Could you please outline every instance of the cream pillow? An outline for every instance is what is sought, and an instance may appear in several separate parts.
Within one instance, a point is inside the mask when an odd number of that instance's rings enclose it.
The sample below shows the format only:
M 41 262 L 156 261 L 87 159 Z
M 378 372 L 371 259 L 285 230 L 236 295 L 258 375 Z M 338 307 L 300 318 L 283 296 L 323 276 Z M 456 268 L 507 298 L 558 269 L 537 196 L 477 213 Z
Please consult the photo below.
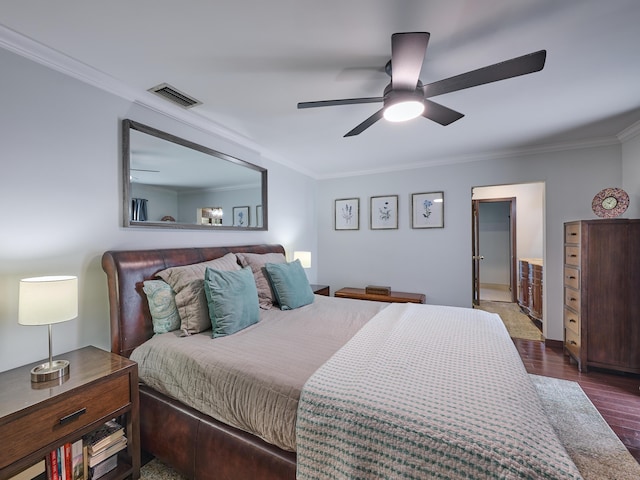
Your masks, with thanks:
M 263 309 L 269 309 L 273 306 L 274 298 L 269 281 L 265 275 L 264 265 L 267 263 L 286 263 L 286 259 L 284 255 L 280 253 L 252 254 L 253 253 L 236 253 L 238 259 L 243 267 L 249 266 L 251 268 L 256 284 L 258 294 L 259 306 Z
M 206 269 L 210 268 L 229 271 L 240 270 L 236 255 L 231 252 L 220 258 L 200 263 L 169 268 L 155 274 L 168 283 L 176 294 L 175 301 L 181 321 L 180 327 L 184 335 L 191 335 L 211 328 L 211 322 L 209 315 L 207 301 L 204 290 L 204 281 Z

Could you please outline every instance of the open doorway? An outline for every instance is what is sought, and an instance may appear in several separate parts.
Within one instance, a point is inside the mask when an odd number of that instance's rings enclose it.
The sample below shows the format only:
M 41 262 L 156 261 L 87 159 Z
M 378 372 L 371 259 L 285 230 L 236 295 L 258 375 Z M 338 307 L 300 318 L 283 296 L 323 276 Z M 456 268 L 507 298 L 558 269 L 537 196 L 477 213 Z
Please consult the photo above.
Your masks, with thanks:
M 545 321 L 539 322 L 532 320 L 526 305 L 521 305 L 522 289 L 531 287 L 521 279 L 521 260 L 538 259 L 542 266 L 544 255 L 544 182 L 535 183 L 472 187 L 472 259 L 473 281 L 473 307 L 498 313 L 504 320 L 511 337 L 538 340 L 544 340 Z
M 473 199 L 473 213 L 474 217 L 473 228 L 474 233 L 473 250 L 474 305 L 479 305 L 480 300 L 510 302 L 516 302 L 517 296 L 517 287 L 516 236 L 517 228 L 516 197 L 508 198 Z

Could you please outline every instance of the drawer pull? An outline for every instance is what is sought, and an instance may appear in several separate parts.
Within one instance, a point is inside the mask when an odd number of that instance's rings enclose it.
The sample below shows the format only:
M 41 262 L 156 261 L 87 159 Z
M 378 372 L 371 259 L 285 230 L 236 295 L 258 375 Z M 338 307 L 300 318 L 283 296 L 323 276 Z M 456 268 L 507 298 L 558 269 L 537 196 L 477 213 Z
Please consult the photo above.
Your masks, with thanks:
M 74 412 L 59 419 L 59 424 L 63 425 L 72 421 L 84 414 L 87 412 L 86 408 L 82 408 Z
M 569 256 L 573 258 L 575 258 L 578 256 L 575 254 L 570 254 Z
M 574 276 L 568 276 L 567 278 L 572 280 L 577 278 Z
M 570 236 L 577 236 L 577 233 L 576 232 L 572 232 L 571 231 Z
M 575 320 L 571 318 L 570 320 L 569 318 L 569 322 L 572 323 L 576 323 L 576 320 Z
M 577 299 L 573 297 L 572 298 L 571 296 L 570 301 L 573 302 L 577 301 Z
M 577 345 L 577 343 L 575 341 L 571 340 L 570 343 L 572 345 Z

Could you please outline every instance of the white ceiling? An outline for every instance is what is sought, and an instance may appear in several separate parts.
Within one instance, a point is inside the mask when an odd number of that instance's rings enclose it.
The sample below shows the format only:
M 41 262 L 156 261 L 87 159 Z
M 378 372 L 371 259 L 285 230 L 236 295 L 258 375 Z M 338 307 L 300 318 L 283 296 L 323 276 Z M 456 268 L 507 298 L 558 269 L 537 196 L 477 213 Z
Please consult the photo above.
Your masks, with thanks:
M 66 64 L 89 69 L 126 86 L 129 94 L 144 102 L 154 101 L 146 90 L 164 81 L 204 103 L 182 114 L 261 151 L 266 156 L 319 178 L 479 158 L 499 152 L 541 147 L 612 141 L 640 118 L 640 0 L 269 0 L 113 0 L 100 2 L 77 0 L 3 0 L 0 21 L 5 47 L 23 37 L 49 47 L 38 53 L 76 61 Z M 297 110 L 296 102 L 372 96 L 380 96 L 389 79 L 382 70 L 391 53 L 390 38 L 394 32 L 427 31 L 431 36 L 420 80 L 425 84 L 545 48 L 548 52 L 546 66 L 541 72 L 432 98 L 466 116 L 446 128 L 421 117 L 401 125 L 381 120 L 357 137 L 346 138 L 342 136 L 381 107 L 378 103 Z

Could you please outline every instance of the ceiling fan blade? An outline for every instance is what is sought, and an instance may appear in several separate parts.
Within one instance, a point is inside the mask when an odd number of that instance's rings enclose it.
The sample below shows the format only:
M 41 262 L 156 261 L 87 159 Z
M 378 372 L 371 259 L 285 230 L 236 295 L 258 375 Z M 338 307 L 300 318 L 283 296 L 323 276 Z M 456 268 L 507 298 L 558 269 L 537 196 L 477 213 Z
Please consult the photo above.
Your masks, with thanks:
M 396 33 L 392 35 L 392 58 L 391 62 L 392 80 L 392 88 L 395 90 L 406 90 L 415 91 L 424 60 L 430 34 L 425 32 L 414 32 L 412 33 Z
M 425 110 L 422 115 L 424 117 L 444 126 L 448 125 L 464 117 L 464 114 L 460 113 L 449 108 L 429 100 L 425 98 Z
M 502 80 L 540 71 L 544 66 L 546 58 L 546 50 L 540 50 L 540 51 L 532 53 L 452 77 L 428 84 L 423 87 L 425 92 L 425 98 L 431 97 Z
M 365 97 L 363 98 L 342 99 L 336 100 L 315 101 L 305 102 L 299 102 L 297 105 L 298 110 L 299 109 L 321 107 L 329 106 L 357 104 L 374 103 L 382 102 L 384 97 Z
M 361 133 L 383 117 L 384 109 L 380 109 L 375 113 L 353 129 L 343 136 L 348 137 L 357 135 Z

